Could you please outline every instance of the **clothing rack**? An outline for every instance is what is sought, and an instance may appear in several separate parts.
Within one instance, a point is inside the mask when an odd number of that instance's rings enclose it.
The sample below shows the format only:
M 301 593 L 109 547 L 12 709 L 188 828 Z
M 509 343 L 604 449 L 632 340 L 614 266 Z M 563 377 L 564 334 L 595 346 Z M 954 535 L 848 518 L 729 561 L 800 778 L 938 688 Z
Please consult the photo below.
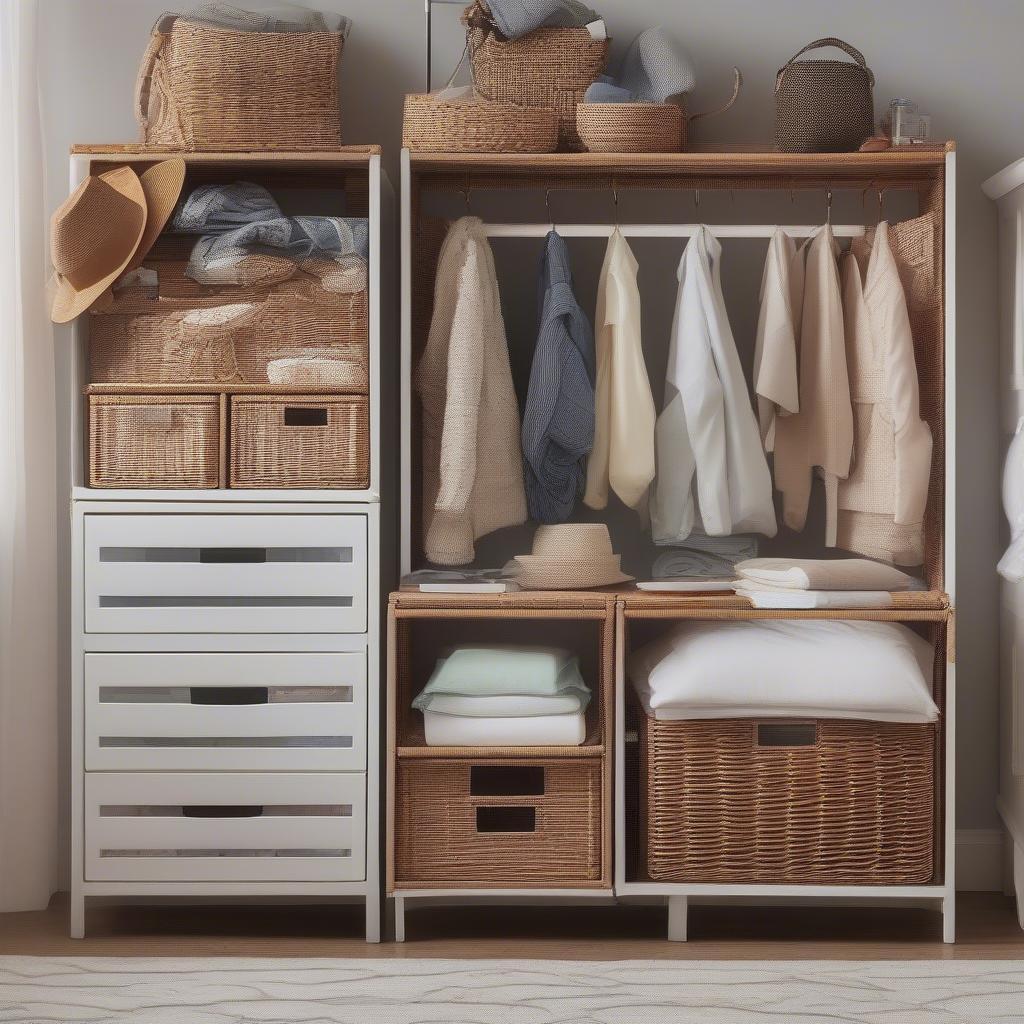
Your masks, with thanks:
M 770 238 L 780 228 L 792 237 L 807 237 L 823 225 L 772 225 L 766 224 L 728 225 L 672 224 L 624 224 L 617 227 L 624 237 L 667 238 L 689 238 L 696 234 L 699 227 L 706 227 L 716 238 Z M 493 238 L 544 238 L 550 230 L 556 230 L 562 237 L 593 238 L 609 238 L 616 226 L 607 224 L 559 224 L 550 222 L 529 224 L 501 223 L 484 224 L 487 236 Z M 832 225 L 832 232 L 837 237 L 862 237 L 866 230 L 864 225 Z

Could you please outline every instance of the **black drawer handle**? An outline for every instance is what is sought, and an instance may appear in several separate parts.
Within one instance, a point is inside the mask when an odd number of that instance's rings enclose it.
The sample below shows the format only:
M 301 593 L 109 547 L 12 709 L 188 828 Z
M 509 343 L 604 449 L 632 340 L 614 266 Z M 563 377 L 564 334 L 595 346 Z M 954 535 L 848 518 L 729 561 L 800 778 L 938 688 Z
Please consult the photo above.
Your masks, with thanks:
M 328 412 L 327 408 L 295 407 L 284 407 L 284 426 L 312 427 L 328 425 Z
M 190 703 L 194 705 L 225 706 L 258 705 L 269 703 L 268 687 L 231 687 L 190 687 Z
M 812 722 L 807 723 L 758 723 L 756 729 L 756 740 L 757 746 L 770 748 L 777 747 L 809 747 L 817 744 L 817 725 Z
M 478 833 L 531 833 L 536 831 L 536 808 L 528 806 L 476 807 L 476 828 Z
M 199 563 L 226 564 L 261 564 L 267 562 L 267 550 L 263 548 L 201 548 L 199 552 Z
M 263 805 L 195 805 L 195 806 L 182 806 L 182 813 L 183 817 L 200 818 L 243 818 L 260 817 L 263 813 Z
M 497 766 L 477 765 L 470 768 L 470 796 L 524 796 L 545 795 L 545 776 L 543 766 Z

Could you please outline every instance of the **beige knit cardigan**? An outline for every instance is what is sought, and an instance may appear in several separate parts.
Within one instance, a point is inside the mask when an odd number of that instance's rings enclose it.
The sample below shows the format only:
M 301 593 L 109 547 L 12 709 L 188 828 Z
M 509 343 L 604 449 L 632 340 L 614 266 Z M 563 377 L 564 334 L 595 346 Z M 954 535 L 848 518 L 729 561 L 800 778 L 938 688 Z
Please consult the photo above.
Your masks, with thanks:
M 415 386 L 422 402 L 423 502 L 424 555 L 434 564 L 452 566 L 473 562 L 475 539 L 503 527 L 522 524 L 527 516 L 521 452 L 519 409 L 514 391 L 493 255 L 480 219 L 466 216 L 453 224 L 441 249 L 435 286 L 434 310 L 428 340 L 415 376 Z

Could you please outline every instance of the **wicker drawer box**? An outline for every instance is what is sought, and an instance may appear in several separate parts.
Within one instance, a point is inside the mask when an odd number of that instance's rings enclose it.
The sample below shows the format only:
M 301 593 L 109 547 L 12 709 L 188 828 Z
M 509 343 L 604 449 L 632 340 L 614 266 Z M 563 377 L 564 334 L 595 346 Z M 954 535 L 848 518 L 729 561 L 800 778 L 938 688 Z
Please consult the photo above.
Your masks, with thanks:
M 394 887 L 602 887 L 602 763 L 600 759 L 501 759 L 482 760 L 458 759 L 411 759 L 398 762 L 395 796 Z
M 368 398 L 360 395 L 310 396 L 236 396 L 231 399 L 230 456 L 230 486 L 237 488 L 322 488 L 365 489 L 369 484 L 369 458 L 370 448 Z
M 837 720 L 790 722 L 744 719 L 657 721 L 640 712 L 640 832 L 646 839 L 646 872 L 651 880 L 694 883 L 911 884 L 932 882 L 934 875 L 937 725 Z
M 216 396 L 94 396 L 89 397 L 89 485 L 98 488 L 176 488 L 203 489 L 220 487 L 220 402 Z

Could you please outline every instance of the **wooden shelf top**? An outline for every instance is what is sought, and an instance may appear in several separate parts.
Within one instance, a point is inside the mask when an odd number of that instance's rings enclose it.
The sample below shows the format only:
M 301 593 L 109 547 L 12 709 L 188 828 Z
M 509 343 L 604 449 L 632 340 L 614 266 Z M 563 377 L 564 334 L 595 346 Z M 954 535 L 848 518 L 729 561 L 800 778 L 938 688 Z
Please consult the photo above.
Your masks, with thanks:
M 313 395 L 366 397 L 368 392 L 324 384 L 278 384 L 264 383 L 258 384 L 236 383 L 94 383 L 83 387 L 83 393 L 89 395 L 145 395 L 149 396 L 212 395 L 226 394 L 231 395 Z
M 183 151 L 170 146 L 159 146 L 139 144 L 76 144 L 69 147 L 72 155 L 93 157 L 103 160 L 126 162 L 150 162 L 179 156 L 191 165 L 208 165 L 237 164 L 254 166 L 263 165 L 284 168 L 324 169 L 366 166 L 371 157 L 382 155 L 380 145 L 363 145 L 341 146 L 331 151 L 211 151 L 207 152 Z
M 429 617 L 435 612 L 439 618 L 446 615 L 471 617 L 475 614 L 491 615 L 497 612 L 532 613 L 557 619 L 559 611 L 570 617 L 579 617 L 582 612 L 586 617 L 599 618 L 606 616 L 618 593 L 615 588 L 574 591 L 521 591 L 481 594 L 424 593 L 413 587 L 404 587 L 390 595 L 390 604 L 397 613 L 426 613 L 422 617 Z
M 942 171 L 947 153 L 955 150 L 955 142 L 946 142 L 870 153 L 783 153 L 766 147 L 708 148 L 678 153 L 650 154 L 557 153 L 551 154 L 462 154 L 411 152 L 410 158 L 413 171 L 423 174 L 448 174 L 469 173 L 507 177 L 536 175 L 565 176 L 637 175 L 641 176 L 684 175 L 791 177 L 879 178 L 890 177 L 937 177 Z

